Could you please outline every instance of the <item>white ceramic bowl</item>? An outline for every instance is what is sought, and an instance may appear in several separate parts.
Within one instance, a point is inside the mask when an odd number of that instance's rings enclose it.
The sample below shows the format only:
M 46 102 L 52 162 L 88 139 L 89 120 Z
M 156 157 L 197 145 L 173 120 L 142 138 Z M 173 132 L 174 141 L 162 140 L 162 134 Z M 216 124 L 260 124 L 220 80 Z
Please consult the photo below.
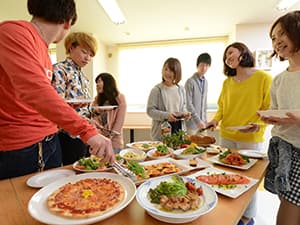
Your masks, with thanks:
M 122 150 L 121 150 L 119 154 L 123 159 L 128 160 L 132 160 L 140 162 L 145 160 L 147 156 L 145 152 L 137 149 L 127 148 Z
M 147 156 L 151 159 L 156 159 L 167 158 L 171 156 L 173 152 L 173 149 L 172 148 L 168 148 L 169 152 L 168 154 L 161 156 L 159 156 L 157 157 L 153 155 L 157 149 L 155 148 L 147 152 Z
M 218 198 L 216 192 L 210 186 L 195 179 L 187 177 L 183 177 L 184 181 L 190 181 L 194 183 L 197 188 L 201 186 L 203 191 L 203 195 L 199 196 L 202 201 L 201 206 L 196 210 L 194 210 L 180 213 L 179 214 L 177 210 L 176 213 L 163 210 L 159 208 L 158 204 L 151 203 L 148 197 L 148 193 L 150 188 L 154 189 L 163 181 L 170 181 L 172 176 L 163 176 L 165 177 L 160 177 L 149 180 L 140 185 L 138 189 L 136 194 L 136 198 L 141 207 L 145 209 L 149 215 L 158 220 L 169 223 L 185 223 L 190 222 L 205 214 L 209 212 L 216 206 Z

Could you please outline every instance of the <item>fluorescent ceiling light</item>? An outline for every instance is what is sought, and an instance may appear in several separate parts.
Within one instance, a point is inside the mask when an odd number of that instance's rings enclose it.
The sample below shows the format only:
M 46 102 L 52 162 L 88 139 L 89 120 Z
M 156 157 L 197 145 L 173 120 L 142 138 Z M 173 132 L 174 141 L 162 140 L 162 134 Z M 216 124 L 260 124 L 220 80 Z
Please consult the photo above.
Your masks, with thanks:
M 121 24 L 125 22 L 125 19 L 123 14 L 116 1 L 114 0 L 98 0 L 98 1 L 103 8 L 106 13 L 115 24 Z
M 293 5 L 299 1 L 297 0 L 281 0 L 277 5 L 277 9 L 280 11 L 284 11 L 291 7 Z

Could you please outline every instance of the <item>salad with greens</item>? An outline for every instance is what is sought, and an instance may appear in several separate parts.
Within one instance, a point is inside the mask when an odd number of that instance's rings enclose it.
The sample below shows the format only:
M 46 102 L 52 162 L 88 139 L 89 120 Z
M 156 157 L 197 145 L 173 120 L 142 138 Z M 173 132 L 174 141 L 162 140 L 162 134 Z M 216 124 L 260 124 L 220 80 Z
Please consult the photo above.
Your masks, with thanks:
M 151 201 L 153 203 L 159 204 L 160 202 L 160 198 L 162 195 L 171 196 L 183 196 L 187 194 L 188 190 L 185 183 L 181 177 L 177 175 L 172 175 L 174 176 L 171 176 L 172 181 L 164 181 L 159 184 L 155 189 L 150 189 L 148 193 Z

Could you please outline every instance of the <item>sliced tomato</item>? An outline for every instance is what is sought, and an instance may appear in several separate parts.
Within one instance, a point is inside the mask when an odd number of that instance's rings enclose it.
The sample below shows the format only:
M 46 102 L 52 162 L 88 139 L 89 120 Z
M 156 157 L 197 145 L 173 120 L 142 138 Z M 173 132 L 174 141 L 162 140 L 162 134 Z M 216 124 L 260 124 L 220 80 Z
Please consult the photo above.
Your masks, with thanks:
M 196 177 L 197 180 L 210 184 L 215 185 L 220 184 L 224 185 L 237 184 L 246 184 L 250 183 L 250 180 L 246 177 L 241 175 L 235 174 L 212 174 L 210 175 L 201 175 Z

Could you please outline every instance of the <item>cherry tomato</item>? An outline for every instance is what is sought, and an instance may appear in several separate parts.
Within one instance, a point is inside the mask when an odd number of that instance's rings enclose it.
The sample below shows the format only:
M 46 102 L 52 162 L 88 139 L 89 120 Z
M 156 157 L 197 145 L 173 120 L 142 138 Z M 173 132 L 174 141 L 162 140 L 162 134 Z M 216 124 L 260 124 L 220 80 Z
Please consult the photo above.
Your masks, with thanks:
M 196 191 L 199 196 L 204 194 L 203 193 L 202 187 L 200 187 L 196 189 Z
M 187 144 L 181 144 L 181 148 L 186 148 L 190 145 Z
M 186 185 L 187 189 L 191 191 L 195 191 L 196 189 L 193 183 L 189 182 L 187 182 Z

